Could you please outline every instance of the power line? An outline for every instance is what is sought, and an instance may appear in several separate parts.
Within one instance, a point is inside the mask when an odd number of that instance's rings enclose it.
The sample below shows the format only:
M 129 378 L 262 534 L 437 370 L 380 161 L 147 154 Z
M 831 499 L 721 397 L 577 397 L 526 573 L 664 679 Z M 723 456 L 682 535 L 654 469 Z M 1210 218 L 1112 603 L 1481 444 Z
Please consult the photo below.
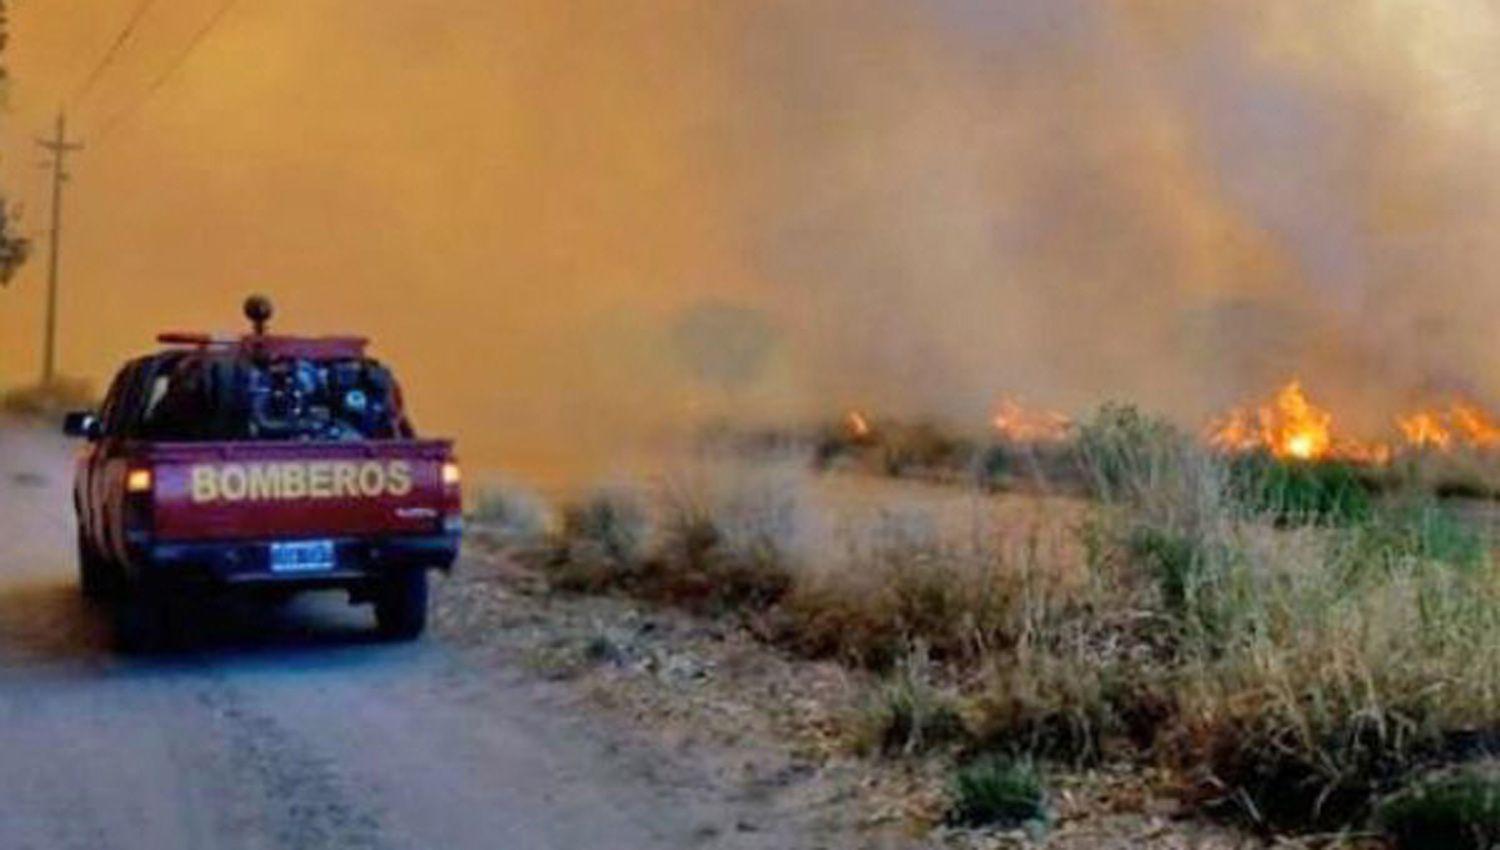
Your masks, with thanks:
M 235 4 L 238 0 L 224 0 L 216 10 L 210 19 L 200 28 L 178 56 L 148 87 L 144 93 L 132 104 L 117 112 L 102 124 L 95 136 L 95 144 L 101 142 L 149 101 L 152 97 L 190 58 Z
M 104 73 L 111 65 L 124 46 L 129 40 L 146 14 L 154 4 L 156 0 L 143 0 L 137 6 L 127 22 L 95 66 L 79 87 L 72 98 L 72 102 L 76 105 L 88 94 Z

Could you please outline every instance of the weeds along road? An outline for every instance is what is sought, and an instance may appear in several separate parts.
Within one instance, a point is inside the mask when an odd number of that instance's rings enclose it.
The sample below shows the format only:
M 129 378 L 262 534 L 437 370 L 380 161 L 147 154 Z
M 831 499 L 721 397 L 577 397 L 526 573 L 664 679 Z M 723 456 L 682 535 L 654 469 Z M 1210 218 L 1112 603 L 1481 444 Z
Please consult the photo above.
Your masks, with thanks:
M 742 833 L 717 792 L 646 748 L 619 744 L 602 722 L 577 710 L 561 692 L 433 638 L 414 645 L 385 645 L 368 639 L 370 612 L 335 599 L 309 599 L 270 619 L 217 613 L 214 634 L 176 657 L 125 659 L 110 651 L 104 614 L 84 605 L 76 593 L 70 501 L 71 449 L 61 438 L 13 426 L 0 426 L 0 848 L 7 850 L 105 850 L 109 848 L 418 848 L 428 850 L 559 848 L 812 847 L 774 829 Z

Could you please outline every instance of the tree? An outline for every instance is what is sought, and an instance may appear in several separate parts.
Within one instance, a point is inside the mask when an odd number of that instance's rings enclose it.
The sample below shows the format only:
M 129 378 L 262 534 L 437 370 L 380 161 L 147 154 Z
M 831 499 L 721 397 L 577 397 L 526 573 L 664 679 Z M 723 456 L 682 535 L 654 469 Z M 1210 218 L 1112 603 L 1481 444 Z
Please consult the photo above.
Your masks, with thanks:
M 30 254 L 30 241 L 15 230 L 19 218 L 15 209 L 5 199 L 0 193 L 0 287 L 5 287 Z M 0 54 L 2 56 L 8 41 L 8 9 L 5 0 L 0 0 Z M 4 65 L 0 62 L 0 107 L 4 104 L 8 91 L 9 77 Z

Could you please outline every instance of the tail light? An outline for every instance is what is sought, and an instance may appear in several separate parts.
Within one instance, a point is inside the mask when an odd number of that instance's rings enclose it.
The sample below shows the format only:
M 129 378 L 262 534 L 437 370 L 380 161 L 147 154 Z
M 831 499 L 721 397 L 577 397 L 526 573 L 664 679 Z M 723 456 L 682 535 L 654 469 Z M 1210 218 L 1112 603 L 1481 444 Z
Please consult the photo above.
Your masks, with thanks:
M 125 495 L 123 501 L 122 517 L 126 541 L 129 544 L 141 544 L 149 541 L 153 525 L 152 511 L 153 507 L 154 477 L 151 469 L 138 468 L 129 470 L 126 474 L 124 482 Z
M 457 462 L 450 460 L 444 462 L 441 469 L 441 479 L 443 490 L 443 532 L 453 534 L 461 533 L 463 525 L 462 506 L 461 469 Z
M 150 494 L 153 486 L 153 476 L 150 469 L 133 469 L 126 476 L 126 488 L 128 494 Z

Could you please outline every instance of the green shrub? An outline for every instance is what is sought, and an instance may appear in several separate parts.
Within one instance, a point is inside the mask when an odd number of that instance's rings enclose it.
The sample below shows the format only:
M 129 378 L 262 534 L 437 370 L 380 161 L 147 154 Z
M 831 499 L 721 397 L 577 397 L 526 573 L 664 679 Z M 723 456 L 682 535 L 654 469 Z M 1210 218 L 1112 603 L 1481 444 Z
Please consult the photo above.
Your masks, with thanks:
M 1372 563 L 1390 567 L 1403 563 L 1420 562 L 1435 562 L 1461 567 L 1474 567 L 1486 559 L 1488 550 L 1481 532 L 1432 501 L 1420 500 L 1401 504 L 1381 510 L 1361 527 L 1357 541 L 1363 561 L 1367 566 Z
M 974 463 L 974 479 L 976 484 L 984 489 L 997 490 L 1003 488 L 1018 468 L 1019 461 L 1014 450 L 1006 444 L 995 444 L 987 447 L 979 454 Z
M 1238 455 L 1229 461 L 1230 485 L 1234 499 L 1247 511 L 1283 524 L 1313 523 L 1347 525 L 1368 519 L 1372 512 L 1372 485 L 1356 467 L 1340 461 L 1300 461 L 1279 459 L 1264 453 Z
M 1399 850 L 1488 850 L 1500 845 L 1500 779 L 1493 771 L 1468 768 L 1448 775 L 1419 782 L 1415 787 L 1390 798 L 1382 804 L 1377 816 L 1378 825 Z
M 1130 542 L 1131 553 L 1146 564 L 1154 575 L 1167 609 L 1179 616 L 1188 615 L 1190 603 L 1196 598 L 1198 589 L 1204 584 L 1210 568 L 1209 561 L 1211 556 L 1201 539 L 1148 526 L 1142 526 L 1133 530 Z
M 957 769 L 952 785 L 953 803 L 949 818 L 956 824 L 968 826 L 1022 827 L 1043 828 L 1050 823 L 1051 817 L 1046 790 L 1041 776 L 1031 761 L 990 754 L 981 756 Z

